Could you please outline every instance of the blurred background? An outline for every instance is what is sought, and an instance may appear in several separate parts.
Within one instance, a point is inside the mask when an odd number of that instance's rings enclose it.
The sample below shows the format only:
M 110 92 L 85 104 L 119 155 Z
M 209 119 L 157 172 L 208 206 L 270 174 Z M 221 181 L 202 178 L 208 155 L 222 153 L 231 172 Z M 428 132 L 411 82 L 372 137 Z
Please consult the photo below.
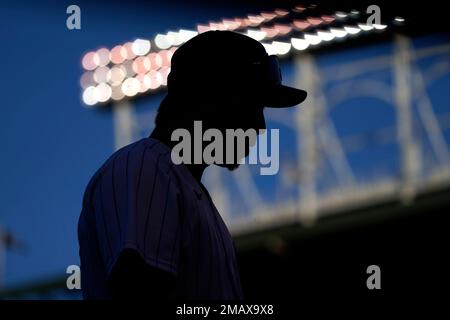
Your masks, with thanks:
M 450 105 L 450 36 L 447 14 L 438 1 L 410 5 L 381 1 L 201 1 L 99 1 L 0 1 L 1 69 L 0 164 L 0 297 L 8 299 L 81 299 L 80 290 L 69 290 L 66 285 L 68 265 L 78 265 L 77 223 L 84 189 L 91 176 L 113 151 L 151 133 L 157 107 L 164 96 L 171 56 L 178 46 L 197 34 L 209 30 L 236 30 L 261 41 L 268 52 L 279 56 L 285 83 L 305 89 L 310 94 L 301 108 L 266 111 L 268 128 L 280 128 L 280 170 L 275 176 L 259 176 L 259 166 L 247 165 L 232 173 L 213 166 L 206 171 L 205 182 L 235 239 L 244 290 L 248 298 L 264 300 L 347 293 L 356 295 L 374 294 L 366 288 L 367 266 L 374 264 L 381 268 L 383 293 L 429 294 L 444 286 L 448 237 L 447 225 L 450 202 Z M 74 11 L 65 12 L 71 4 L 80 8 L 80 29 L 68 29 L 66 22 Z M 380 21 L 367 22 L 375 11 L 366 11 L 373 3 L 380 8 Z

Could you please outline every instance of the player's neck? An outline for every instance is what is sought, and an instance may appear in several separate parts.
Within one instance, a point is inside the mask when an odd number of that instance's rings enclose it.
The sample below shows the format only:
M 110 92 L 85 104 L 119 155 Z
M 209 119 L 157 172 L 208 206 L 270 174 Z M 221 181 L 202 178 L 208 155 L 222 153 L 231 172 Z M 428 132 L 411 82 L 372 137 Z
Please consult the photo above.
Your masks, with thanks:
M 162 128 L 157 126 L 150 135 L 150 138 L 156 139 L 164 144 L 171 149 L 175 146 L 178 142 L 171 139 L 172 130 L 166 128 Z M 200 182 L 204 171 L 208 165 L 206 164 L 184 164 L 198 182 Z

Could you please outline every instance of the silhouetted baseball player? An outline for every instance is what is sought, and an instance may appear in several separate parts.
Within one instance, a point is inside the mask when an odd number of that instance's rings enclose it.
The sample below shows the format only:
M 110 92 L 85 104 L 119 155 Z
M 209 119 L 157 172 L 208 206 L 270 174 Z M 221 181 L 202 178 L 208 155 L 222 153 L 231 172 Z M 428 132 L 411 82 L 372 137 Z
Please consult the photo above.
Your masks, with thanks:
M 177 142 L 172 140 L 173 131 L 182 127 L 193 134 L 194 121 L 202 121 L 203 129 L 215 128 L 223 132 L 227 129 L 265 129 L 264 107 L 286 107 L 298 104 L 306 98 L 305 91 L 281 85 L 280 71 L 276 57 L 268 56 L 262 44 L 244 35 L 227 31 L 209 31 L 196 36 L 177 49 L 171 60 L 171 71 L 168 78 L 168 93 L 160 105 L 152 134 L 115 152 L 92 177 L 85 191 L 78 229 L 81 264 L 82 290 L 86 299 L 128 298 L 149 299 L 164 299 L 168 298 L 191 299 L 236 300 L 243 298 L 233 241 L 208 192 L 200 181 L 207 164 L 174 164 L 170 152 Z M 234 163 L 217 164 L 231 170 L 238 168 L 237 151 Z M 230 151 L 223 147 L 224 156 Z M 200 151 L 192 147 L 192 154 Z M 250 146 L 246 144 L 246 156 Z

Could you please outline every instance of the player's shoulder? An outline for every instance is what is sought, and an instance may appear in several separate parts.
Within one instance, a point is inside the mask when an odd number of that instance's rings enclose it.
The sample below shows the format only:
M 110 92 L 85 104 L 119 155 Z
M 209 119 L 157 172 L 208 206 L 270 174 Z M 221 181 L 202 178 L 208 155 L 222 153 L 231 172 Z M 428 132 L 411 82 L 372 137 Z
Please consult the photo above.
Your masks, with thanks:
M 90 190 L 94 190 L 99 181 L 119 183 L 124 179 L 128 180 L 128 185 L 133 185 L 133 181 L 143 178 L 143 181 L 148 181 L 151 176 L 158 175 L 158 180 L 161 181 L 167 179 L 171 181 L 171 187 L 180 190 L 184 190 L 188 189 L 200 192 L 197 184 L 192 176 L 184 165 L 175 165 L 172 160 L 171 155 L 171 149 L 160 141 L 150 138 L 144 138 L 121 148 L 112 154 L 95 173 L 92 177 L 89 183 L 86 191 Z
M 169 171 L 172 164 L 170 160 L 170 149 L 162 143 L 157 140 L 150 138 L 144 138 L 119 149 L 110 156 L 103 164 L 97 172 L 101 175 L 111 170 L 118 171 L 125 170 L 129 173 L 132 174 L 134 170 L 142 171 L 143 170 L 158 170 Z

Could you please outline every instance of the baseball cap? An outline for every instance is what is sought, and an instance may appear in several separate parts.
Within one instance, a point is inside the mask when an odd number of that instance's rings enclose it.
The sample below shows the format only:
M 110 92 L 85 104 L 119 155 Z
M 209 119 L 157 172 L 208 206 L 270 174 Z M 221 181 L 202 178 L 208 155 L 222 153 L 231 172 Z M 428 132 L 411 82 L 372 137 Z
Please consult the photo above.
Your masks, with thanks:
M 288 86 L 282 84 L 282 78 L 278 58 L 273 55 L 268 55 L 263 45 L 259 42 L 245 35 L 230 31 L 208 31 L 195 36 L 177 49 L 171 59 L 171 71 L 168 77 L 168 96 L 181 95 L 190 92 L 201 92 L 205 94 L 220 96 L 234 90 L 244 91 L 258 99 L 267 107 L 282 108 L 296 105 L 304 101 L 307 95 L 306 91 Z

